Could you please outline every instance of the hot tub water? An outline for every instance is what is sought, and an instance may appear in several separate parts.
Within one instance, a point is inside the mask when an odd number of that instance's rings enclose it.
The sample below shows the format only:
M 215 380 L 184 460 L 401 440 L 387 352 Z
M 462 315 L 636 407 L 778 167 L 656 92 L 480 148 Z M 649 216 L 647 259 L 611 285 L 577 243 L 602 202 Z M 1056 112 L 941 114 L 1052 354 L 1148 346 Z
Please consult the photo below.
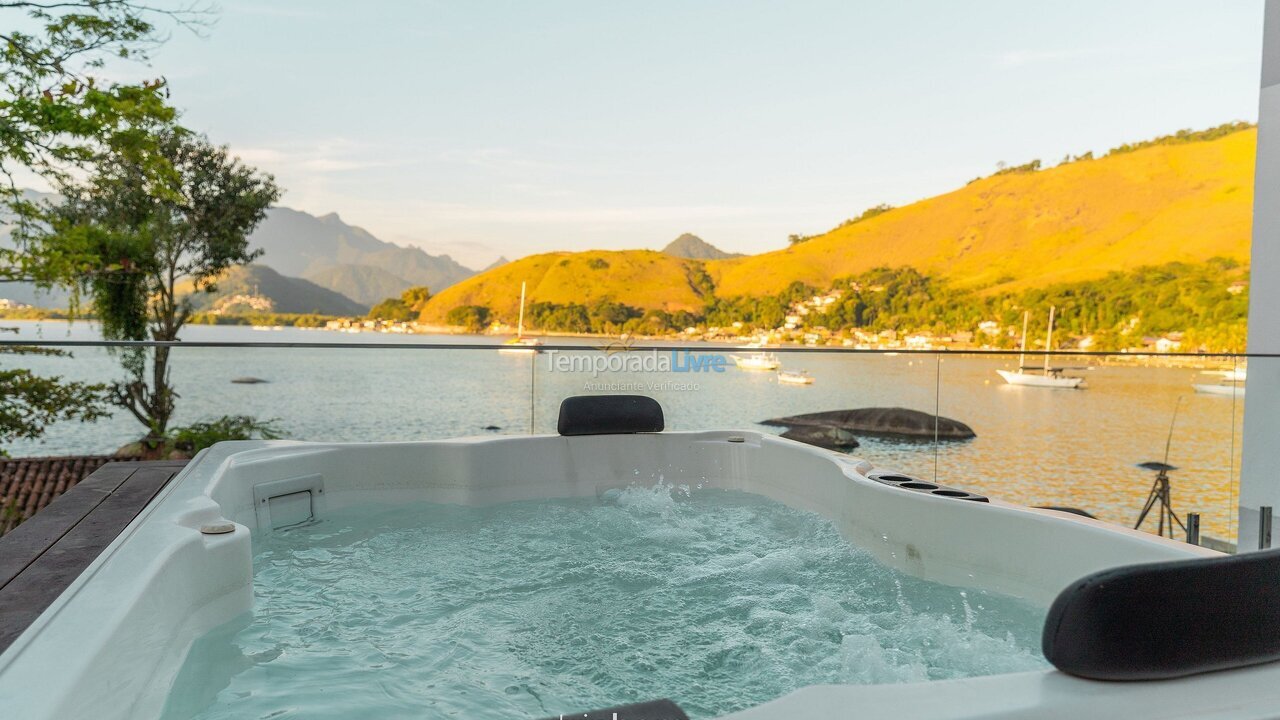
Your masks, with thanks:
M 255 545 L 255 608 L 252 615 L 214 631 L 194 645 L 169 697 L 165 718 L 535 718 L 660 697 L 671 697 L 693 718 L 717 717 L 817 683 L 890 683 L 984 675 L 1044 668 L 1038 649 L 1043 609 L 1015 599 L 923 581 L 888 568 L 846 542 L 824 518 L 746 493 L 661 486 L 608 491 L 597 499 L 537 501 L 478 508 L 423 503 L 341 510 L 315 523 L 270 534 Z

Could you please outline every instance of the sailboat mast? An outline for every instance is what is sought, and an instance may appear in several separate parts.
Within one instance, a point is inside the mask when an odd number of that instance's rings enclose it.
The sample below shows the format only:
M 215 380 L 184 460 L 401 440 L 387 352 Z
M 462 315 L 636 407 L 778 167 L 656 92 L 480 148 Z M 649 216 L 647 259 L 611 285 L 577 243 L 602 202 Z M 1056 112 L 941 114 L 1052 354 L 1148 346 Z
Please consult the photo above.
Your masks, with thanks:
M 1028 310 L 1024 310 L 1024 322 L 1022 332 L 1018 371 L 1019 373 L 1023 372 L 1023 368 L 1025 367 L 1025 354 L 1028 330 L 1029 312 Z
M 1049 373 L 1050 359 L 1049 353 L 1052 348 L 1052 337 L 1054 324 L 1055 312 L 1056 308 L 1051 305 L 1046 342 L 1046 352 L 1044 360 L 1044 371 L 1046 375 Z
M 517 337 L 520 338 L 523 334 L 523 318 L 525 305 L 526 287 L 527 283 L 522 281 L 520 305 Z

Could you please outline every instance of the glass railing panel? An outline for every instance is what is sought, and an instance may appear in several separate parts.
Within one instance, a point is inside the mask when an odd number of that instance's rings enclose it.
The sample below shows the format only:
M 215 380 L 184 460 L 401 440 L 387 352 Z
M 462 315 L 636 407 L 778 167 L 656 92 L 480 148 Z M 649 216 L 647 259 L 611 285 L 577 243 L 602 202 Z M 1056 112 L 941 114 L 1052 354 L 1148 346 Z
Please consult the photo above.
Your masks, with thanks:
M 939 444 L 937 481 L 1019 504 L 1079 508 L 1107 521 L 1134 527 L 1157 481 L 1157 463 L 1169 464 L 1170 501 L 1181 523 L 1189 512 L 1200 512 L 1202 535 L 1231 542 L 1235 535 L 1234 507 L 1239 462 L 1237 432 L 1242 416 L 1242 401 L 1230 393 L 1197 392 L 1197 384 L 1218 383 L 1236 366 L 1232 356 L 1184 356 L 1058 355 L 1051 359 L 1059 378 L 1084 378 L 1078 388 L 1038 385 L 1042 371 L 1027 369 L 1028 380 L 1007 379 L 998 372 L 1017 373 L 1019 355 L 948 353 L 940 357 L 939 407 L 942 415 L 970 425 L 978 436 L 971 441 Z M 1143 530 L 1157 531 L 1159 502 L 1144 521 Z M 1042 357 L 1028 355 L 1027 365 L 1039 367 Z M 1180 524 L 1173 535 L 1185 537 Z
M 192 326 L 184 334 L 184 344 L 171 350 L 171 381 L 179 397 L 172 427 L 234 414 L 272 421 L 287 438 L 314 441 L 404 441 L 491 434 L 555 433 L 560 401 L 581 394 L 645 394 L 662 403 L 670 430 L 743 429 L 783 435 L 789 427 L 767 421 L 805 414 L 874 408 L 900 408 L 954 420 L 973 428 L 976 438 L 956 440 L 887 435 L 863 429 L 806 438 L 887 468 L 1018 504 L 1077 507 L 1110 522 L 1133 527 L 1158 476 L 1144 462 L 1168 462 L 1172 505 L 1180 520 L 1198 511 L 1204 538 L 1235 542 L 1244 410 L 1243 361 L 1231 356 L 1057 356 L 1052 364 L 1085 379 L 1084 389 L 1068 390 L 1012 385 L 996 371 L 1018 369 L 1017 353 L 862 352 L 833 348 L 756 348 L 670 343 L 609 343 L 601 340 L 555 339 L 537 349 L 500 348 L 498 339 L 311 331 L 289 328 L 247 333 L 244 329 Z M 38 440 L 14 440 L 4 448 L 14 456 L 107 454 L 142 436 L 143 427 L 123 409 L 95 423 L 57 422 Z M 80 381 L 108 383 L 122 379 L 121 350 L 84 346 L 65 348 L 72 356 L 2 355 L 0 364 Z M 93 324 L 16 324 L 21 332 L 0 338 L 39 345 L 98 339 Z
M 936 402 L 937 360 L 930 354 L 853 352 L 819 348 L 749 348 L 656 344 L 641 347 L 597 346 L 544 352 L 539 356 L 535 384 L 538 432 L 554 432 L 560 404 L 565 397 L 587 394 L 643 394 L 656 398 L 664 408 L 668 430 L 742 429 L 783 435 L 790 427 L 768 422 L 799 415 L 881 407 L 907 408 L 933 414 Z M 902 471 L 933 477 L 933 437 L 887 437 L 874 433 L 809 430 L 811 442 L 841 443 L 841 450 Z M 858 447 L 846 446 L 852 437 Z
M 497 352 L 498 341 L 479 341 L 480 347 L 442 347 L 449 338 L 425 342 L 422 336 L 371 333 L 351 334 L 309 331 L 295 328 L 263 329 L 245 346 L 201 346 L 205 343 L 244 342 L 246 329 L 194 326 L 183 331 L 184 343 L 169 349 L 170 383 L 178 396 L 171 428 L 236 414 L 270 421 L 288 438 L 316 441 L 402 441 L 489 434 L 530 433 L 535 355 Z M 121 362 L 128 350 L 98 346 L 65 346 L 66 341 L 98 341 L 96 330 L 86 322 L 69 327 L 20 328 L 17 340 L 69 352 L 67 356 L 0 354 L 0 368 L 29 368 L 35 374 L 108 385 L 127 378 Z M 145 434 L 145 428 L 123 408 L 112 408 L 112 416 L 91 423 L 57 422 L 47 427 L 41 439 L 12 441 L 4 448 L 14 456 L 110 453 Z M 148 359 L 157 351 L 147 347 Z M 15 339 L 9 332 L 1 340 Z

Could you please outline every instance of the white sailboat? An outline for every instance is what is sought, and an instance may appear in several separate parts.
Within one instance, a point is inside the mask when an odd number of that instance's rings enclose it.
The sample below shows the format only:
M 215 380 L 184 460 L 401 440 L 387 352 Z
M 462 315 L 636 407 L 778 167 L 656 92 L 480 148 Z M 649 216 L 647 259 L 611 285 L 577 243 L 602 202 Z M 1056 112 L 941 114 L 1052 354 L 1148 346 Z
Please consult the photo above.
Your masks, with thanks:
M 523 338 L 523 319 L 525 304 L 527 283 L 522 282 L 521 289 L 521 296 L 518 325 L 517 336 L 503 344 L 499 349 L 499 353 L 516 354 L 532 354 L 541 352 L 540 348 L 543 344 L 543 340 L 536 338 Z
M 1067 376 L 1062 374 L 1063 369 L 1050 367 L 1050 358 L 1047 353 L 1052 347 L 1052 335 L 1056 308 L 1051 306 L 1046 344 L 1046 352 L 1043 368 L 1037 372 L 1035 368 L 1028 368 L 1025 364 L 1025 357 L 1029 311 L 1024 311 L 1024 322 L 1018 368 L 1016 372 L 1003 370 L 996 371 L 1008 384 L 1023 386 L 1072 389 L 1078 388 L 1085 382 L 1083 377 Z

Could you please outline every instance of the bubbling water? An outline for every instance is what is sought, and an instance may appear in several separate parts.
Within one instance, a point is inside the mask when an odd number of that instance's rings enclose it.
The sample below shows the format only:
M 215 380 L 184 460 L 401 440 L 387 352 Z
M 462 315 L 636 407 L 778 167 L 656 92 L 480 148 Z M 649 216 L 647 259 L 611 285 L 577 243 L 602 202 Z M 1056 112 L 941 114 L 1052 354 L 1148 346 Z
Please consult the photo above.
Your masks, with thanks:
M 214 631 L 194 646 L 169 699 L 166 718 L 536 718 L 661 697 L 672 697 L 694 718 L 714 717 L 759 704 L 801 687 L 821 683 L 895 683 L 985 675 L 1043 668 L 1037 645 L 1044 610 L 1010 598 L 922 581 L 889 569 L 843 539 L 823 518 L 745 493 L 659 485 L 606 491 L 599 499 L 526 502 L 479 508 L 425 504 L 351 509 L 331 514 L 318 523 L 270 535 L 255 548 L 255 606 L 252 616 Z

